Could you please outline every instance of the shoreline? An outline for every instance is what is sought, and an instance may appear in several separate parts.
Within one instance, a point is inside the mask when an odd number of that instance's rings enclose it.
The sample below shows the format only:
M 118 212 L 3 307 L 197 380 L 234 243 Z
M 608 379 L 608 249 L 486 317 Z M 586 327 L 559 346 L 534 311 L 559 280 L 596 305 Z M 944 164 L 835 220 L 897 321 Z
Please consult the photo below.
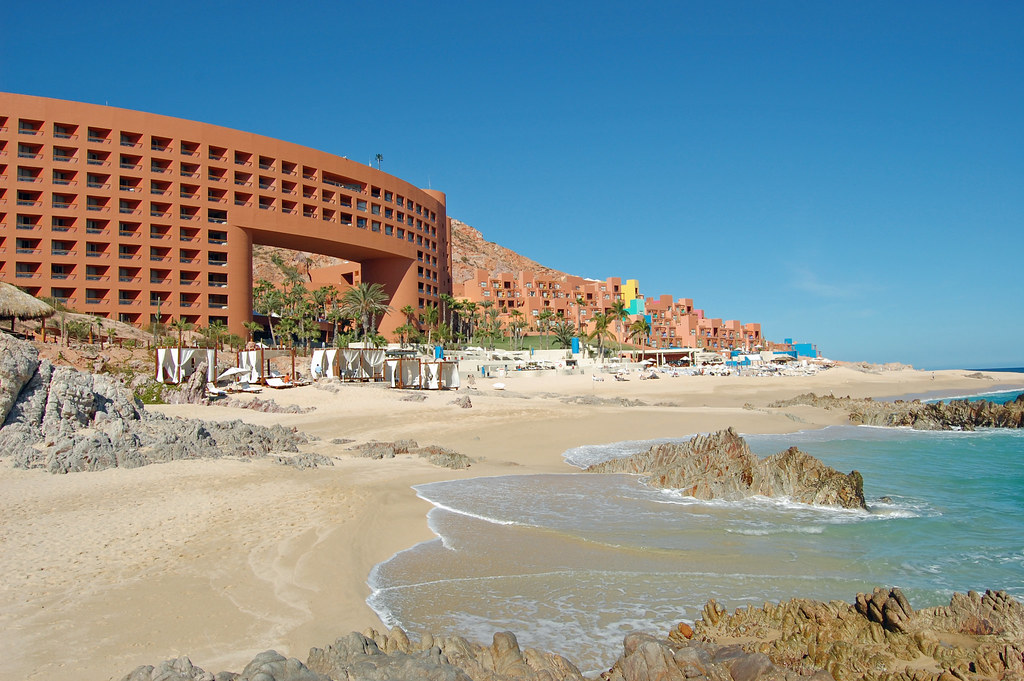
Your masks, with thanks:
M 845 423 L 845 416 L 810 407 L 767 409 L 769 402 L 807 392 L 862 396 L 921 393 L 930 388 L 982 393 L 1024 383 L 1024 374 L 989 373 L 979 380 L 960 370 L 867 372 L 841 367 L 811 377 L 666 377 L 656 381 L 594 382 L 590 376 L 507 377 L 505 391 L 492 391 L 490 381 L 476 380 L 476 390 L 427 394 L 422 402 L 403 402 L 407 392 L 375 385 L 345 384 L 337 393 L 310 387 L 262 393 L 280 404 L 318 407 L 307 414 L 270 414 L 214 406 L 168 405 L 150 409 L 167 415 L 290 426 L 322 438 L 305 448 L 334 457 L 336 466 L 300 471 L 268 461 L 202 460 L 60 476 L 1 468 L 4 549 L 1 567 L 13 577 L 1 592 L 0 622 L 13 655 L 10 668 L 19 678 L 51 678 L 71 670 L 82 679 L 120 678 L 136 666 L 186 654 L 206 670 L 237 669 L 263 649 L 303 658 L 310 646 L 323 646 L 349 631 L 383 627 L 367 602 L 371 569 L 398 553 L 435 537 L 426 520 L 432 505 L 415 494 L 412 485 L 456 478 L 579 471 L 562 460 L 562 452 L 579 445 L 683 435 L 731 426 L 744 433 L 786 433 Z M 329 440 L 341 437 L 359 441 L 409 438 L 454 449 L 479 461 L 461 472 L 437 468 L 422 459 L 404 456 L 378 461 L 358 458 Z M 646 402 L 645 407 L 564 403 L 561 398 L 588 397 L 610 400 L 622 397 Z M 460 409 L 449 402 L 468 393 L 474 408 Z

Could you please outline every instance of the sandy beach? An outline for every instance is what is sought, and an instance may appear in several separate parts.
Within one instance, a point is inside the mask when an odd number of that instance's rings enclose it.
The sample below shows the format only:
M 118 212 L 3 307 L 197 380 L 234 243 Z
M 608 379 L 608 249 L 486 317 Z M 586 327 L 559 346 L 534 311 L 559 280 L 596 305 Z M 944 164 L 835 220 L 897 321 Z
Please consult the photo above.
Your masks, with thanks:
M 260 398 L 316 409 L 302 414 L 272 414 L 214 406 L 170 405 L 150 408 L 165 415 L 291 426 L 315 438 L 305 449 L 332 457 L 335 466 L 302 471 L 267 459 L 182 461 L 139 468 L 57 476 L 0 465 L 0 571 L 0 642 L 7 653 L 6 675 L 13 679 L 118 679 L 135 667 L 184 654 L 207 670 L 239 669 L 258 652 L 269 649 L 300 658 L 346 632 L 382 626 L 366 602 L 369 570 L 396 552 L 432 537 L 425 520 L 429 505 L 416 497 L 410 485 L 460 477 L 575 471 L 560 457 L 566 449 L 584 444 L 687 435 L 731 426 L 744 433 L 781 433 L 845 423 L 846 415 L 807 407 L 772 409 L 767 404 L 806 392 L 879 397 L 928 393 L 971 394 L 1024 385 L 1024 375 L 957 371 L 867 371 L 842 366 L 810 377 L 667 377 L 657 380 L 593 381 L 591 376 L 509 376 L 501 392 L 487 379 L 455 392 L 428 392 L 424 401 L 403 401 L 409 393 L 373 384 L 347 384 L 335 392 L 308 386 L 287 390 L 264 390 Z M 378 461 L 354 457 L 347 444 L 331 444 L 334 437 L 362 441 L 408 438 L 452 448 L 477 460 L 469 470 L 451 471 L 407 455 Z M 573 395 L 610 400 L 598 405 L 566 402 Z M 610 402 L 618 397 L 644 401 L 646 406 L 624 407 Z M 451 400 L 469 394 L 473 408 L 459 409 Z

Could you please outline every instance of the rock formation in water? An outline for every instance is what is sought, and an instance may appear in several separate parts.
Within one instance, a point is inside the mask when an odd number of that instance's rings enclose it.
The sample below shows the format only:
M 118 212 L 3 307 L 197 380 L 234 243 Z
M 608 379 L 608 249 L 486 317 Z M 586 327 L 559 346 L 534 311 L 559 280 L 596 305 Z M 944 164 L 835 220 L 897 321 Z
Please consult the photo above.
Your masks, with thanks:
M 771 403 L 769 407 L 778 408 L 800 405 L 847 411 L 852 424 L 894 427 L 904 426 L 920 430 L 961 430 L 972 431 L 979 427 L 1012 428 L 1024 428 L 1024 393 L 1011 403 L 999 404 L 982 400 L 978 401 L 956 400 L 946 403 L 923 403 L 918 400 L 908 401 L 882 402 L 866 398 L 836 397 L 832 395 L 818 396 L 813 393 L 807 393 L 791 399 Z
M 694 624 L 695 640 L 739 642 L 745 653 L 764 655 L 772 664 L 809 675 L 826 669 L 836 681 L 971 681 L 975 679 L 1018 680 L 1024 677 L 1024 605 L 1003 592 L 954 594 L 949 605 L 914 611 L 899 589 L 877 589 L 871 594 L 858 594 L 853 604 L 796 599 L 781 604 L 766 604 L 761 608 L 740 608 L 730 615 L 712 599 L 704 608 L 702 618 Z M 686 638 L 673 631 L 669 639 L 681 644 Z
M 12 454 L 14 466 L 22 468 L 44 468 L 54 473 L 104 469 L 112 467 L 136 467 L 156 462 L 230 455 L 253 457 L 274 452 L 296 452 L 304 437 L 279 425 L 271 428 L 250 425 L 239 421 L 219 423 L 187 419 L 171 419 L 145 411 L 128 390 L 115 379 L 105 375 L 87 373 L 41 360 L 34 346 L 0 332 L 0 451 Z
M 628 457 L 605 462 L 586 468 L 588 472 L 642 474 L 646 483 L 658 488 L 675 489 L 695 498 L 735 500 L 752 496 L 785 497 L 803 503 L 866 509 L 862 476 L 856 471 L 844 475 L 795 447 L 763 459 L 753 454 L 744 440 L 732 428 L 712 434 L 696 436 L 683 444 L 662 444 Z

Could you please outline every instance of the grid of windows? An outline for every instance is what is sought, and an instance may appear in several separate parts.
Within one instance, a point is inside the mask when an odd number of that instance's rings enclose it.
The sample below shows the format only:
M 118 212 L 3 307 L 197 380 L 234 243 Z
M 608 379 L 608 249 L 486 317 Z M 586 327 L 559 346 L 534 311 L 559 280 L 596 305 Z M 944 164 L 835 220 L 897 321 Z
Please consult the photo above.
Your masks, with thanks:
M 339 172 L 337 167 L 311 165 L 306 161 L 211 143 L 198 133 L 194 139 L 146 130 L 116 127 L 99 120 L 71 121 L 10 114 L 0 109 L 0 255 L 0 276 L 39 281 L 38 287 L 26 286 L 32 295 L 53 295 L 78 308 L 144 325 L 153 317 L 149 307 L 163 307 L 165 320 L 178 308 L 188 321 L 206 323 L 229 306 L 226 268 L 232 240 L 230 226 L 236 208 L 261 209 L 290 220 L 314 220 L 336 226 L 342 239 L 346 230 L 363 230 L 374 238 L 394 240 L 395 248 L 416 247 L 419 292 L 436 299 L 447 279 L 447 232 L 443 211 L 391 190 Z

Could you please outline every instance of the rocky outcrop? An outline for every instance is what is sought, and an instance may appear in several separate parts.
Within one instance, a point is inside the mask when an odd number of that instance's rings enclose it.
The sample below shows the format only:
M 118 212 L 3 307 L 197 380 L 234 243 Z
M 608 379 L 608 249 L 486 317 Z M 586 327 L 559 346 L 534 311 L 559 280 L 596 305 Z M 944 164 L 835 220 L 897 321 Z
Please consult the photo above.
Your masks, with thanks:
M 154 666 L 142 666 L 123 677 L 123 681 L 367 681 L 583 681 L 583 677 L 573 664 L 561 656 L 529 649 L 521 649 L 514 634 L 505 632 L 495 634 L 491 646 L 471 643 L 460 637 L 435 637 L 427 634 L 418 644 L 413 644 L 403 630 L 395 629 L 387 635 L 370 629 L 365 635 L 353 632 L 324 648 L 312 648 L 305 664 L 294 658 L 288 659 L 271 650 L 257 655 L 240 674 L 221 672 L 215 675 L 194 666 L 186 656 Z
M 1024 428 L 1024 393 L 1012 402 L 1001 404 L 985 401 L 954 400 L 947 403 L 923 403 L 918 400 L 909 401 L 881 402 L 866 398 L 836 397 L 831 394 L 823 396 L 807 393 L 791 399 L 772 403 L 769 407 L 780 408 L 799 405 L 812 406 L 826 409 L 847 411 L 852 424 L 894 427 L 909 427 L 920 430 L 959 430 L 972 431 L 979 427 L 1012 428 Z
M 264 413 L 302 414 L 314 411 L 316 407 L 303 407 L 294 404 L 285 406 L 279 405 L 273 398 L 262 400 L 256 396 L 249 399 L 241 399 L 232 397 L 217 403 L 218 406 L 247 409 Z
M 427 458 L 432 464 L 453 469 L 462 469 L 470 467 L 473 460 L 469 457 L 449 449 L 435 445 L 419 446 L 417 442 L 412 440 L 400 440 L 392 442 L 371 441 L 348 448 L 361 456 L 367 458 L 378 459 L 393 458 L 398 455 L 407 454 Z
M 788 602 L 741 609 L 730 615 L 712 599 L 692 628 L 682 622 L 663 639 L 638 631 L 625 636 L 622 654 L 599 679 L 611 681 L 1018 681 L 1024 674 L 1024 607 L 1003 592 L 954 594 L 949 606 L 914 611 L 899 589 L 877 589 L 871 594 L 859 594 L 853 604 L 796 599 Z M 415 681 L 583 681 L 583 676 L 569 660 L 559 655 L 520 647 L 514 633 L 495 633 L 491 645 L 474 644 L 460 637 L 424 635 L 416 644 L 399 628 L 386 633 L 371 631 L 346 635 L 325 648 L 312 648 L 305 663 L 268 651 L 256 656 L 240 674 L 225 671 L 215 675 L 194 666 L 187 656 L 135 669 L 121 681 Z
M 974 679 L 1020 679 L 1024 673 L 1024 606 L 1003 592 L 955 594 L 947 606 L 914 611 L 899 589 L 877 589 L 871 594 L 858 594 L 853 604 L 796 599 L 780 604 L 766 604 L 761 608 L 743 608 L 730 615 L 712 599 L 704 608 L 702 618 L 694 624 L 695 639 L 708 642 L 739 641 L 744 653 L 765 655 L 771 663 L 807 675 L 826 669 L 836 681 L 970 681 Z M 679 641 L 682 637 L 673 632 L 669 638 Z
M 145 411 L 129 390 L 111 377 L 55 366 L 47 360 L 40 360 L 34 346 L 0 333 L 0 414 L 3 418 L 0 430 L 0 451 L 11 454 L 13 466 L 24 468 L 42 468 L 54 473 L 99 470 L 112 467 L 137 467 L 151 463 L 181 459 L 206 458 L 228 455 L 251 457 L 264 455 L 274 451 L 295 452 L 304 437 L 280 426 L 270 428 L 249 425 L 239 421 L 216 423 L 185 419 L 171 419 Z
M 844 475 L 795 447 L 763 459 L 753 454 L 744 440 L 732 428 L 712 434 L 696 436 L 683 444 L 662 444 L 625 458 L 608 461 L 586 468 L 588 472 L 642 474 L 646 483 L 658 488 L 675 489 L 695 498 L 735 500 L 752 496 L 785 497 L 803 503 L 866 509 L 862 476 L 856 471 Z

